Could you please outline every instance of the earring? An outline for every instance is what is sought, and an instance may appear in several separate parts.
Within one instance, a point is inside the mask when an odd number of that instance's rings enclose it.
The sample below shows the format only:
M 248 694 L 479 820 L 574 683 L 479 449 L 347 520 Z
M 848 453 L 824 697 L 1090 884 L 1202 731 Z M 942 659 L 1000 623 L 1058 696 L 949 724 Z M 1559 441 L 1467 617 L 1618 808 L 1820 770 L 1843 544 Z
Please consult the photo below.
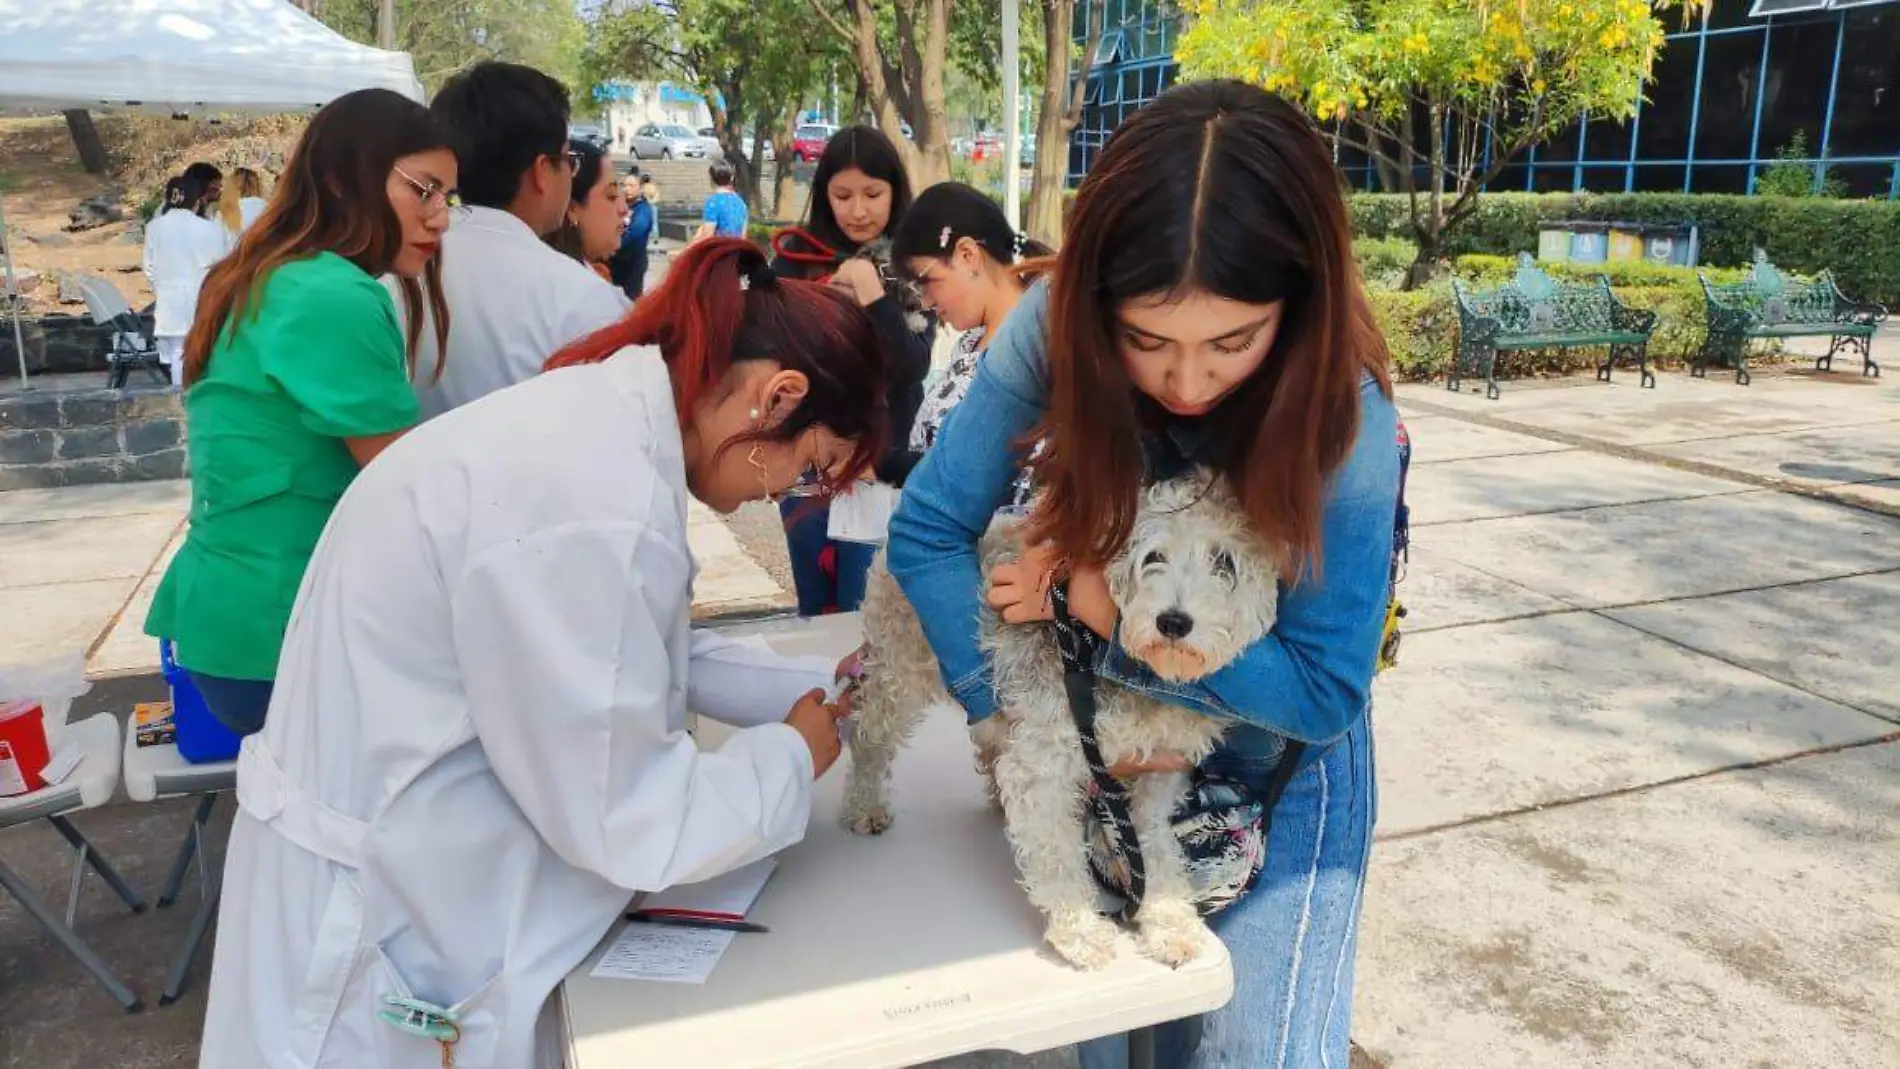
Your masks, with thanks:
M 761 414 L 758 408 L 754 407 L 749 412 L 749 418 L 756 423 L 760 420 Z
M 977 279 L 978 274 L 973 268 L 966 271 L 968 279 L 973 281 Z
M 763 443 L 755 443 L 748 456 L 748 460 L 758 473 L 760 479 L 763 496 L 768 498 L 772 496 L 769 481 L 769 472 L 762 458 Z

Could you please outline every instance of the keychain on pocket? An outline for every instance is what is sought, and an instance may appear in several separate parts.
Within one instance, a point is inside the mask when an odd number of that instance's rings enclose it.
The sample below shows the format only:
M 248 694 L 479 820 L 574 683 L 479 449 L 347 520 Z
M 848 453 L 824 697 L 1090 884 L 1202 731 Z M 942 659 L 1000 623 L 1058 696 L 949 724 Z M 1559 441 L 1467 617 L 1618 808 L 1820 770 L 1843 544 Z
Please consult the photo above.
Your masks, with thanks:
M 418 999 L 388 996 L 383 1001 L 386 1008 L 379 1011 L 378 1015 L 381 1020 L 401 1030 L 436 1043 L 440 1046 L 442 1069 L 454 1069 L 454 1046 L 460 1039 L 460 1028 L 452 1011 Z

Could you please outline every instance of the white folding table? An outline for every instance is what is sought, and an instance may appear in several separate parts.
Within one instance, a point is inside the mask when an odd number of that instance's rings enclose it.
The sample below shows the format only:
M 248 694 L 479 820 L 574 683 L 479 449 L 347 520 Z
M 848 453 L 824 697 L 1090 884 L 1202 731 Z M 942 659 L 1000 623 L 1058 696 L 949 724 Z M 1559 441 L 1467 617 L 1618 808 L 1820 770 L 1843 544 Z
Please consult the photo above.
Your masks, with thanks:
M 179 997 L 191 965 L 215 917 L 221 890 L 221 865 L 211 864 L 205 854 L 204 832 L 220 793 L 236 789 L 235 760 L 198 764 L 187 762 L 172 743 L 147 747 L 137 746 L 136 732 L 128 731 L 124 743 L 123 763 L 126 792 L 134 802 L 150 802 L 158 799 L 196 795 L 200 798 L 157 903 L 162 909 L 175 903 L 195 856 L 200 879 L 201 900 L 185 939 L 168 970 L 159 1005 L 169 1005 Z
M 1096 973 L 1074 970 L 1041 946 L 1042 921 L 1021 890 L 1000 817 L 985 798 L 961 715 L 947 707 L 929 718 L 895 766 L 895 826 L 879 837 L 856 837 L 838 824 L 848 754 L 820 783 L 807 838 L 778 856 L 779 865 L 750 916 L 771 931 L 737 935 L 705 985 L 597 980 L 588 974 L 621 928 L 619 924 L 556 993 L 564 1016 L 569 1069 L 670 1065 L 725 1069 L 817 1067 L 828 1069 L 886 1069 L 987 1049 L 1032 1053 L 1216 1009 L 1232 997 L 1232 967 L 1218 939 L 1198 959 L 1175 971 L 1142 958 L 1126 935 L 1115 964 Z M 761 634 L 784 652 L 843 654 L 858 643 L 858 618 L 854 615 L 758 623 L 729 630 Z M 696 734 L 709 749 L 727 732 L 703 719 Z M 1133 1043 L 1138 1065 L 1147 1043 Z

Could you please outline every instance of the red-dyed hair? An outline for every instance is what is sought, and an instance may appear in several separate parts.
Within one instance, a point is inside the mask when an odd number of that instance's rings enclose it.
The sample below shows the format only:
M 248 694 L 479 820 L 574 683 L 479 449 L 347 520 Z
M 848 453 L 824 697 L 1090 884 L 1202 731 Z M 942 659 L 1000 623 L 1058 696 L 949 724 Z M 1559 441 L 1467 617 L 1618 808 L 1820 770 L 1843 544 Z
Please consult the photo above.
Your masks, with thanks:
M 626 346 L 657 345 L 668 365 L 678 417 L 687 426 L 700 402 L 717 399 L 733 366 L 752 360 L 773 360 L 784 370 L 804 373 L 810 385 L 800 404 L 780 422 L 724 443 L 722 449 L 753 441 L 786 442 L 819 425 L 855 445 L 848 462 L 827 477 L 826 490 L 834 493 L 851 485 L 882 453 L 888 433 L 884 352 L 870 318 L 856 302 L 827 285 L 777 278 L 759 247 L 740 238 L 714 238 L 694 244 L 672 262 L 660 286 L 642 297 L 623 319 L 560 350 L 545 363 L 546 370 L 602 361 Z

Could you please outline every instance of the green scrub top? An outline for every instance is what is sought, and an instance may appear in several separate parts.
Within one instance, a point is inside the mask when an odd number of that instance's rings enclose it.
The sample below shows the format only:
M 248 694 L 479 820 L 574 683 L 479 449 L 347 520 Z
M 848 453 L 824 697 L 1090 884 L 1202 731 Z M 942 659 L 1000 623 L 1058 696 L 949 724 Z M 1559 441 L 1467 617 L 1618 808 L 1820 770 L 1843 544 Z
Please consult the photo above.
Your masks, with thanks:
M 178 663 L 201 674 L 241 680 L 273 680 L 295 595 L 324 526 L 359 467 L 343 439 L 387 434 L 414 426 L 420 413 L 409 379 L 402 332 L 391 296 L 377 280 L 336 254 L 326 252 L 280 266 L 262 283 L 241 324 L 226 327 L 200 380 L 191 386 L 185 400 L 192 493 L 189 534 L 163 578 L 144 626 L 148 635 L 172 638 Z

